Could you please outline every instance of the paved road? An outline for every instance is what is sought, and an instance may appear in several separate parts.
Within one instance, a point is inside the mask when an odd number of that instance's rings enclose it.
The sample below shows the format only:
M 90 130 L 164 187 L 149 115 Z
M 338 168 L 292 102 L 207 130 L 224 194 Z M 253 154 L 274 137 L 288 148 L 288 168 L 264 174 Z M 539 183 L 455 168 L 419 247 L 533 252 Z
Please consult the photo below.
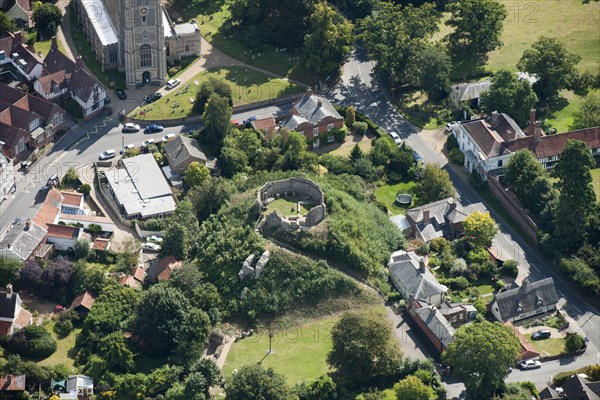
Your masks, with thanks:
M 420 153 L 426 161 L 440 164 L 449 173 L 457 192 L 457 198 L 464 205 L 484 201 L 448 164 L 444 156 L 424 140 L 422 131 L 411 124 L 402 117 L 388 100 L 391 96 L 379 87 L 373 76 L 371 62 L 362 59 L 360 55 L 355 55 L 344 67 L 341 83 L 329 95 L 331 99 L 346 106 L 352 104 L 358 109 L 365 112 L 371 119 L 387 131 L 395 131 L 403 138 L 408 140 L 412 147 Z M 600 348 L 600 314 L 598 310 L 590 306 L 573 291 L 499 215 L 488 207 L 492 216 L 498 223 L 500 230 L 494 239 L 494 244 L 501 253 L 518 261 L 520 269 L 519 280 L 530 274 L 533 281 L 548 277 L 553 277 L 562 308 L 571 322 L 570 330 L 579 331 L 591 340 L 585 359 L 590 363 L 600 361 L 600 353 L 596 350 Z M 554 373 L 572 368 L 567 364 L 558 363 L 550 369 L 545 363 L 539 373 Z M 535 371 L 528 371 L 527 376 L 537 376 Z M 517 370 L 514 376 L 521 376 Z

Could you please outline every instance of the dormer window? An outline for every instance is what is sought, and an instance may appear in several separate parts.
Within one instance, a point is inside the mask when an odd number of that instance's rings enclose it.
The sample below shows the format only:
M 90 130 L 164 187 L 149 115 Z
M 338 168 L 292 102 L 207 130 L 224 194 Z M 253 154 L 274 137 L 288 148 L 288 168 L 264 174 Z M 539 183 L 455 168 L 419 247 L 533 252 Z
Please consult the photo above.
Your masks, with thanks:
M 543 304 L 542 300 L 538 297 L 537 299 L 536 306 L 539 308 L 543 306 Z
M 523 307 L 520 305 L 518 305 L 517 310 L 518 313 L 522 313 L 523 311 Z
M 30 133 L 39 127 L 39 119 L 37 118 L 31 122 L 30 125 Z

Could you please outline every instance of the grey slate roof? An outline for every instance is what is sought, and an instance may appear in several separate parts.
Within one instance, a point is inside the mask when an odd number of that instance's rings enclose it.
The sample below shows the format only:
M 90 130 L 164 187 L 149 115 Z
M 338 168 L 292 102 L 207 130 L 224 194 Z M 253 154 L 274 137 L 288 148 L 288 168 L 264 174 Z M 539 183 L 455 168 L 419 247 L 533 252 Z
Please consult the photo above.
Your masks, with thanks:
M 103 46 L 107 46 L 113 44 L 118 43 L 118 37 L 117 32 L 109 13 L 103 1 L 93 0 L 80 0 L 88 17 L 93 26 L 94 30 L 97 34 L 100 41 Z
M 497 303 L 500 314 L 503 320 L 507 320 L 516 317 L 520 314 L 530 312 L 538 308 L 538 301 L 541 301 L 542 306 L 554 305 L 558 303 L 558 299 L 554 285 L 553 278 L 549 277 L 538 281 L 524 284 L 520 287 L 508 290 L 495 295 L 495 300 Z M 518 311 L 519 306 L 523 311 Z
M 17 302 L 18 294 L 13 292 L 13 293 L 9 299 L 7 292 L 0 292 L 0 318 L 4 318 L 13 319 L 16 317 L 15 313 Z
M 309 123 L 309 121 L 305 118 L 301 116 L 294 115 L 290 115 L 290 116 L 283 121 L 282 120 L 281 127 L 284 128 L 291 130 L 294 130 L 300 125 L 304 123 Z
M 556 390 L 551 387 L 547 387 L 540 391 L 539 394 L 540 400 L 548 400 L 561 399 L 561 398 Z
M 288 129 L 293 130 L 301 124 L 307 122 L 314 126 L 320 125 L 323 120 L 328 117 L 335 119 L 342 119 L 341 115 L 337 112 L 333 106 L 325 97 L 309 92 L 298 100 L 292 107 L 292 115 L 284 120 L 281 126 Z
M 195 139 L 179 135 L 165 145 L 165 150 L 167 157 L 170 161 L 172 167 L 176 168 L 190 158 L 201 159 L 205 164 L 208 159 L 201 149 L 198 143 Z
M 20 258 L 24 260 L 28 259 L 45 237 L 47 233 L 45 229 L 39 226 L 32 221 L 29 229 L 26 229 L 26 225 L 25 221 L 20 221 L 12 226 L 7 232 L 5 236 L 0 241 L 0 250 L 3 252 L 12 251 Z
M 490 89 L 491 85 L 491 80 L 483 80 L 485 81 L 462 83 L 456 84 L 451 86 L 450 95 L 455 101 L 467 101 L 479 98 L 481 97 L 482 93 Z
M 584 400 L 600 400 L 600 389 L 598 386 L 598 382 L 591 382 L 587 379 L 577 374 L 573 376 L 567 381 L 562 385 L 563 392 L 567 399 Z
M 445 317 L 433 306 L 423 307 L 413 310 L 441 343 L 446 347 L 453 341 L 454 329 Z
M 439 283 L 427 267 L 424 272 L 419 270 L 420 257 L 413 252 L 406 252 L 401 250 L 392 254 L 388 267 L 391 280 L 401 292 L 402 295 L 408 300 L 410 293 L 415 299 L 427 301 L 429 297 L 439 294 L 447 292 L 447 287 Z

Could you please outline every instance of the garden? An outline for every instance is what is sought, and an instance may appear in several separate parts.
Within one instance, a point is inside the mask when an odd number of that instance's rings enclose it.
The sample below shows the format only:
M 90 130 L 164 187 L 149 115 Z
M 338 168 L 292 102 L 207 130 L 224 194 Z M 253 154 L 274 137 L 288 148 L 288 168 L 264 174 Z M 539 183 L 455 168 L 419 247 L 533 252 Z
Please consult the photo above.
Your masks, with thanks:
M 394 184 L 389 184 L 378 187 L 375 189 L 374 194 L 377 201 L 383 204 L 392 215 L 405 214 L 406 210 L 415 207 L 419 204 L 418 197 L 413 193 L 417 182 L 411 181 L 407 182 L 402 182 Z M 397 200 L 397 194 L 407 194 L 412 195 L 412 202 L 409 204 L 400 204 Z

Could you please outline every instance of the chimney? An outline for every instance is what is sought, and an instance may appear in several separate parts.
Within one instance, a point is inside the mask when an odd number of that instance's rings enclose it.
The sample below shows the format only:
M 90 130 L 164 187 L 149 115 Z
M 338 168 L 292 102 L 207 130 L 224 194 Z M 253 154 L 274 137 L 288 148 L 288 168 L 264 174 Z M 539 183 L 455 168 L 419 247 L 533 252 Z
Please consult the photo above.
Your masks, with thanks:
M 76 65 L 77 68 L 79 69 L 83 67 L 82 57 L 80 56 L 81 55 L 77 56 L 75 61 Z
M 12 296 L 13 292 L 13 288 L 12 284 L 9 283 L 6 287 L 6 292 L 9 298 Z
M 535 121 L 534 124 L 534 130 L 533 135 L 534 139 L 534 143 L 538 143 L 541 141 L 542 133 L 542 122 L 540 121 Z
M 535 108 L 531 108 L 530 111 L 530 115 L 529 124 L 534 125 L 536 121 L 536 112 Z
M 27 219 L 25 222 L 25 229 L 26 231 L 30 229 L 31 227 L 31 219 Z
M 314 93 L 311 87 L 309 87 L 306 92 L 307 97 L 308 96 L 312 96 Z
M 23 36 L 21 31 L 16 31 L 18 32 L 14 32 L 14 39 L 17 44 L 23 44 Z
M 320 98 L 317 102 L 317 108 L 321 108 L 323 104 L 322 100 Z
M 51 50 L 57 50 L 58 48 L 57 44 L 57 40 L 56 36 L 52 36 L 51 39 Z
M 428 210 L 423 210 L 423 222 L 425 223 L 429 223 L 430 219 L 430 210 L 426 209 Z
M 524 291 L 525 290 L 527 289 L 528 281 L 529 280 L 528 277 L 526 277 L 522 280 L 521 284 L 522 283 L 521 287 Z
M 491 115 L 491 119 L 490 122 L 491 128 L 495 130 L 496 129 L 498 125 L 498 121 L 499 115 L 497 111 L 493 111 Z
M 421 273 L 425 273 L 426 271 L 426 261 L 424 257 L 420 259 L 419 264 L 419 270 Z

